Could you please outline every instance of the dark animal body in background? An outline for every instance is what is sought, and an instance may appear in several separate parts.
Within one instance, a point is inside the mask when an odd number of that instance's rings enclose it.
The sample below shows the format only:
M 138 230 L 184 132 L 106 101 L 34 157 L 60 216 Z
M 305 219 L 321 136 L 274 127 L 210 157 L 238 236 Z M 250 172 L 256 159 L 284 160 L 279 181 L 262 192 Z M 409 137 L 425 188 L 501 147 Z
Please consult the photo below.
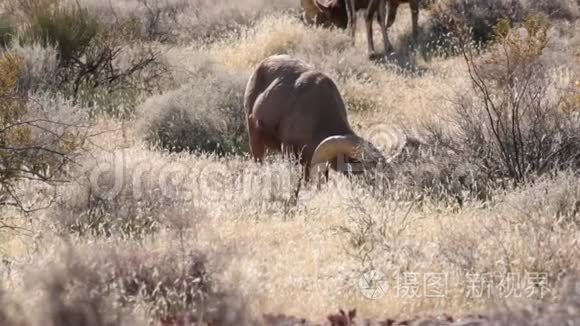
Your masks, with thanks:
M 356 12 L 360 10 L 365 10 L 365 18 L 368 50 L 369 54 L 374 54 L 374 43 L 372 35 L 372 20 L 376 17 L 380 28 L 383 39 L 383 44 L 386 52 L 391 52 L 393 49 L 388 37 L 388 30 L 393 24 L 396 18 L 399 5 L 408 2 L 412 13 L 412 31 L 414 44 L 417 41 L 418 31 L 419 0 L 302 0 L 302 5 L 305 11 L 305 17 L 307 21 L 317 25 L 328 26 L 333 26 L 344 29 L 350 27 L 350 33 L 354 43 L 356 28 Z M 386 7 L 388 4 L 388 16 L 386 19 Z

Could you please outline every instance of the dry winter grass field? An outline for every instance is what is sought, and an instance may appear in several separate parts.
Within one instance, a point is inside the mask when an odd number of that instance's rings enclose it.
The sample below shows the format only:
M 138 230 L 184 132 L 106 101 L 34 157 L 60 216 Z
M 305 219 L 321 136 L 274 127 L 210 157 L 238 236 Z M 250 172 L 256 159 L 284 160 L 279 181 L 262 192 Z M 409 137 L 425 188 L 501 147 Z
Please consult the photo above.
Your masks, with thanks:
M 346 31 L 308 26 L 301 22 L 299 0 L 119 0 L 4 0 L 0 5 L 0 186 L 0 325 L 179 325 L 196 320 L 221 325 L 262 325 L 264 314 L 286 314 L 322 323 L 339 309 L 356 309 L 355 321 L 397 319 L 430 316 L 484 314 L 492 325 L 580 325 L 580 175 L 580 38 L 579 1 L 481 0 L 444 0 L 420 11 L 421 50 L 415 57 L 409 52 L 411 14 L 404 4 L 389 36 L 398 52 L 380 61 L 368 60 L 362 22 L 353 47 Z M 392 140 L 407 132 L 427 143 L 421 151 L 400 156 L 373 185 L 331 172 L 328 184 L 303 186 L 296 201 L 292 197 L 301 172 L 297 166 L 273 152 L 262 166 L 249 158 L 242 95 L 253 68 L 267 56 L 282 53 L 293 55 L 332 77 L 344 98 L 353 129 L 385 151 Z M 380 44 L 380 35 L 375 24 L 375 41 Z

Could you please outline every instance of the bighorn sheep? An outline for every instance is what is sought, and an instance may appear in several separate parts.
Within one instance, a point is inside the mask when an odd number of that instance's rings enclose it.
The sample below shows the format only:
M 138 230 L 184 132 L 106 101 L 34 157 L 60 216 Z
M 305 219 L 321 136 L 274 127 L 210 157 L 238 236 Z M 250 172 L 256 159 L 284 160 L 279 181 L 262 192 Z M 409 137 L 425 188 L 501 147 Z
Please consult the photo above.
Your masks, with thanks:
M 380 162 L 386 162 L 385 158 L 375 146 L 354 133 L 348 121 L 344 102 L 333 80 L 322 72 L 317 71 L 302 61 L 287 55 L 274 55 L 263 60 L 256 68 L 246 86 L 244 103 L 251 153 L 255 161 L 261 162 L 266 149 L 280 151 L 284 154 L 293 154 L 300 158 L 300 162 L 304 167 L 304 177 L 307 182 L 310 178 L 310 168 L 318 164 L 330 165 L 333 169 L 347 173 L 346 167 L 356 163 L 361 169 L 353 173 L 374 169 Z
M 365 10 L 365 16 L 368 51 L 369 55 L 374 55 L 374 43 L 372 35 L 372 19 L 376 16 L 382 34 L 385 52 L 391 52 L 393 49 L 388 37 L 388 30 L 394 23 L 399 5 L 403 3 L 409 3 L 412 14 L 412 25 L 413 43 L 416 43 L 418 35 L 419 0 L 302 0 L 302 5 L 306 21 L 314 21 L 318 24 L 326 24 L 331 23 L 337 27 L 341 28 L 345 28 L 349 27 L 353 43 L 355 38 L 356 30 L 356 11 L 361 10 Z M 388 17 L 385 25 L 386 8 L 387 2 L 389 6 Z

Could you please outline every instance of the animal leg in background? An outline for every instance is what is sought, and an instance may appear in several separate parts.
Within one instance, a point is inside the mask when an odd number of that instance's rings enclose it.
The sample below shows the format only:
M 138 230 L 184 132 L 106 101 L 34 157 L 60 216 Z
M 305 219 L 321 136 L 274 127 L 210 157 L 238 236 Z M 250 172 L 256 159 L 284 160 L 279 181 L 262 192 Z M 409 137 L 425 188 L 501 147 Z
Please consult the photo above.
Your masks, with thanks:
M 389 47 L 390 48 L 385 51 L 392 51 L 392 46 L 388 38 L 388 29 L 393 25 L 396 18 L 398 7 L 399 5 L 398 1 L 389 1 L 388 14 L 387 23 L 385 28 L 384 29 L 384 38 L 386 39 L 386 43 Z
M 398 8 L 399 4 L 397 1 L 389 1 L 388 14 L 387 28 L 390 28 L 393 24 L 396 18 Z
M 383 44 L 385 53 L 387 53 L 392 52 L 393 48 L 388 38 L 387 29 L 385 25 L 386 7 L 386 0 L 375 0 L 378 2 L 376 10 L 377 12 L 377 18 L 383 40 Z
M 413 42 L 412 46 L 413 50 L 416 48 L 418 40 L 418 32 L 419 34 L 418 28 L 419 6 L 419 1 L 417 0 L 411 0 L 410 2 L 410 6 L 412 14 L 412 30 Z
M 385 52 L 390 52 L 392 48 L 387 36 L 385 24 L 386 8 L 386 0 L 370 0 L 367 8 L 365 13 L 366 33 L 367 34 L 368 52 L 369 56 L 373 56 L 375 52 L 374 45 L 373 35 L 372 30 L 373 19 L 376 13 L 378 23 L 383 39 L 383 44 Z
M 372 20 L 376 10 L 377 2 L 376 0 L 371 0 L 365 14 L 365 23 L 366 25 L 367 43 L 369 57 L 373 55 L 375 51 L 374 48 L 374 44 L 372 32 Z
M 354 47 L 355 43 L 356 29 L 357 25 L 355 0 L 345 0 L 345 2 L 347 14 L 348 25 L 350 29 L 351 39 L 352 44 Z

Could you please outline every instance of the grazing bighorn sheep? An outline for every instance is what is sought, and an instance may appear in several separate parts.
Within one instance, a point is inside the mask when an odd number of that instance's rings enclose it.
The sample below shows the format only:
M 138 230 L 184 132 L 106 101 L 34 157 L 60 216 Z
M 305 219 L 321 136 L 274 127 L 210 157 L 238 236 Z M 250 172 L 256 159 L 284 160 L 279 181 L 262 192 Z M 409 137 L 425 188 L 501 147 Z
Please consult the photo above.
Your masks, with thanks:
M 331 78 L 299 60 L 287 55 L 274 55 L 263 60 L 256 68 L 246 86 L 244 103 L 251 153 L 255 161 L 261 162 L 266 149 L 280 151 L 284 154 L 292 154 L 299 158 L 304 168 L 304 177 L 307 182 L 310 178 L 311 167 L 319 164 L 330 165 L 333 169 L 347 173 L 345 167 L 358 163 L 360 168 L 355 173 L 375 168 L 381 162 L 386 162 L 385 158 L 375 146 L 357 135 L 350 127 L 344 102 L 335 84 Z M 328 169 L 325 172 L 328 177 Z
M 365 10 L 365 16 L 367 39 L 368 51 L 369 55 L 374 55 L 374 43 L 372 35 L 372 21 L 376 14 L 383 40 L 385 52 L 391 52 L 393 49 L 388 37 L 388 30 L 394 23 L 399 5 L 403 3 L 409 3 L 412 14 L 412 27 L 413 43 L 416 43 L 418 35 L 419 0 L 302 0 L 302 6 L 304 10 L 304 16 L 308 22 L 313 20 L 317 23 L 326 24 L 329 22 L 340 28 L 348 28 L 349 26 L 353 44 L 355 39 L 356 29 L 356 11 L 361 10 Z M 389 6 L 388 17 L 385 25 L 386 8 L 387 2 Z

